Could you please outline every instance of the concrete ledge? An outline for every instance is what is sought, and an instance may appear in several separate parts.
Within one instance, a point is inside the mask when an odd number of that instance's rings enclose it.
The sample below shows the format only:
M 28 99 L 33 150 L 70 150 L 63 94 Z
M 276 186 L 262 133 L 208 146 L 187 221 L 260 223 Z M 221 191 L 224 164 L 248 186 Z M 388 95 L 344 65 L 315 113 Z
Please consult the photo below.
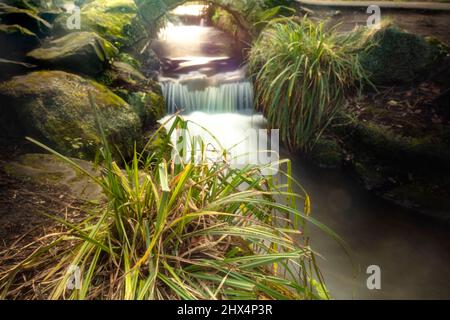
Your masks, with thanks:
M 422 2 L 406 2 L 384 1 L 341 1 L 319 0 L 296 0 L 300 5 L 309 6 L 323 7 L 342 8 L 366 8 L 372 5 L 378 5 L 382 9 L 416 10 L 419 11 L 435 11 L 450 12 L 450 3 Z

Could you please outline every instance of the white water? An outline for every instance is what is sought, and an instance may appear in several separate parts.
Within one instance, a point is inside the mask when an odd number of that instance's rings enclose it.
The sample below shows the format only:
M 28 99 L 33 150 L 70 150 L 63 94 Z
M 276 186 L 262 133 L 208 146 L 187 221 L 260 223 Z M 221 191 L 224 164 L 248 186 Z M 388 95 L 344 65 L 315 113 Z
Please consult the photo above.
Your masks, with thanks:
M 243 82 L 221 84 L 217 86 L 212 86 L 202 89 L 194 89 L 190 88 L 189 84 L 184 84 L 176 82 L 168 81 L 161 83 L 161 85 L 166 101 L 168 113 L 172 114 L 178 111 L 182 111 L 188 114 L 194 111 L 200 110 L 209 113 L 216 113 L 233 112 L 241 110 L 250 110 L 253 102 L 252 89 L 251 83 L 247 81 Z
M 167 104 L 167 110 L 169 114 L 181 111 L 186 114 L 196 111 L 202 111 L 208 113 L 226 113 L 252 109 L 253 101 L 253 90 L 251 82 L 246 79 L 246 68 L 239 65 L 240 58 L 236 57 L 236 53 L 230 45 L 232 39 L 221 31 L 209 26 L 202 26 L 202 19 L 197 21 L 198 25 L 186 25 L 181 22 L 170 22 L 159 33 L 159 40 L 152 46 L 163 60 L 163 73 L 160 77 L 160 81 Z M 171 13 L 176 16 L 189 15 L 195 17 L 200 16 L 204 9 L 202 5 L 195 4 L 180 7 Z

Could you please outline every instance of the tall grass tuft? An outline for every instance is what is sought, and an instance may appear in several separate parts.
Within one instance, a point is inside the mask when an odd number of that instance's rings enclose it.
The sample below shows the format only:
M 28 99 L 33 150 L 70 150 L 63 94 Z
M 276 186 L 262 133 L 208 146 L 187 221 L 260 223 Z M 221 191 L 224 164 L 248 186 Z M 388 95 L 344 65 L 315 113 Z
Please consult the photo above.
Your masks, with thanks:
M 259 166 L 249 166 L 243 169 L 232 169 L 225 156 L 219 161 L 198 161 L 199 157 L 185 157 L 187 150 L 178 150 L 178 159 L 188 159 L 180 162 L 168 161 L 154 154 L 134 152 L 134 158 L 122 169 L 114 162 L 106 142 L 101 152 L 104 159 L 99 176 L 92 176 L 71 160 L 34 140 L 30 140 L 62 159 L 101 186 L 107 200 L 93 209 L 81 223 L 73 224 L 55 217 L 56 221 L 65 226 L 65 232 L 45 236 L 46 244 L 37 248 L 28 258 L 0 274 L 0 298 L 93 299 L 309 299 L 329 298 L 305 230 L 306 222 L 315 224 L 334 237 L 334 233 L 309 216 L 309 196 L 294 194 L 291 187 L 295 182 L 290 175 L 290 163 L 286 160 L 280 162 L 288 168 L 281 180 L 263 176 Z M 70 290 L 67 285 L 75 268 L 79 268 L 82 283 L 79 289 Z M 168 134 L 187 127 L 187 122 L 177 116 Z M 201 151 L 207 152 L 207 145 Z
M 334 115 L 343 107 L 346 95 L 360 88 L 362 84 L 368 79 L 358 60 L 357 50 L 360 46 L 360 39 L 352 33 L 345 35 L 340 34 L 333 29 L 326 30 L 323 22 L 319 23 L 314 22 L 305 17 L 290 19 L 276 20 L 268 25 L 254 45 L 251 51 L 249 60 L 255 83 L 255 100 L 256 108 L 264 113 L 272 127 L 280 129 L 281 138 L 289 147 L 294 149 L 298 148 L 307 151 L 312 147 L 332 120 Z

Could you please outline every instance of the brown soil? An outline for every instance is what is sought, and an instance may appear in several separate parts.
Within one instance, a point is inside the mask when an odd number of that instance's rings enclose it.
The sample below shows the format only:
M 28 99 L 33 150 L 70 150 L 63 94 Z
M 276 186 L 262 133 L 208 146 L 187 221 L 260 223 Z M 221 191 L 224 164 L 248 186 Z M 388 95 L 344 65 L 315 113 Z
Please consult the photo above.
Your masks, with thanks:
M 446 126 L 450 125 L 450 121 L 447 117 L 440 113 L 439 107 L 436 102 L 437 99 L 446 89 L 429 81 L 425 81 L 413 86 L 403 87 L 391 87 L 382 89 L 375 93 L 369 94 L 351 103 L 351 108 L 360 120 L 374 122 L 392 130 L 395 133 L 411 137 L 420 137 L 424 135 L 430 135 L 443 125 Z
M 4 170 L 1 164 L 5 161 L 11 161 L 21 154 L 33 149 L 21 141 L 16 143 L 1 141 L 0 146 L 0 273 L 19 263 L 40 246 L 47 242 L 50 238 L 45 239 L 41 237 L 63 231 L 63 226 L 51 218 L 45 215 L 60 217 L 72 222 L 80 220 L 85 215 L 82 208 L 87 205 L 72 197 L 67 189 L 62 187 L 58 188 L 18 179 L 9 175 Z

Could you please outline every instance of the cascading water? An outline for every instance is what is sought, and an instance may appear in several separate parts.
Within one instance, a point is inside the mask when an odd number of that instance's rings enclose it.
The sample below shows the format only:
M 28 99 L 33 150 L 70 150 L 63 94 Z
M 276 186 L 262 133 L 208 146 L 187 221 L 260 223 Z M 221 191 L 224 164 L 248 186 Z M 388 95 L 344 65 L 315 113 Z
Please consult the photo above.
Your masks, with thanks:
M 238 53 L 230 45 L 232 39 L 224 33 L 211 26 L 205 26 L 202 14 L 206 6 L 196 5 L 187 5 L 177 9 L 171 13 L 172 20 L 159 34 L 159 38 L 153 46 L 163 63 L 163 70 L 160 81 L 166 101 L 168 114 L 172 114 L 178 111 L 188 114 L 194 111 L 202 111 L 208 113 L 224 113 L 251 110 L 253 102 L 253 91 L 251 82 L 246 79 L 245 68 L 241 68 L 240 64 L 242 60 Z
M 166 100 L 168 114 L 172 114 L 181 110 L 185 113 L 190 113 L 199 110 L 209 113 L 214 113 L 233 112 L 243 110 L 251 110 L 253 101 L 252 88 L 251 83 L 247 81 L 234 83 L 226 83 L 201 89 L 192 89 L 189 84 L 185 84 L 171 81 L 161 82 L 162 90 Z

